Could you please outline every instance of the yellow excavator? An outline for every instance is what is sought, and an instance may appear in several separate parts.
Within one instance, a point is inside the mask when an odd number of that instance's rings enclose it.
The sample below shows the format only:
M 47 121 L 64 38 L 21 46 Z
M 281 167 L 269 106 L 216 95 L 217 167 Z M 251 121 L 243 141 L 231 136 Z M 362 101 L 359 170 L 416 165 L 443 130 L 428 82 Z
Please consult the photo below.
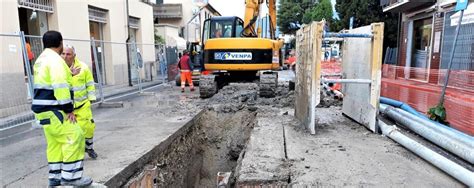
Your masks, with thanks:
M 259 80 L 259 95 L 262 97 L 274 97 L 278 83 L 278 75 L 276 71 L 282 64 L 282 56 L 281 49 L 283 45 L 283 41 L 277 39 L 276 32 L 276 0 L 245 0 L 246 7 L 244 20 L 234 16 L 230 17 L 215 17 L 205 20 L 202 36 L 204 70 L 200 77 L 199 83 L 200 91 L 200 97 L 205 98 L 212 97 L 223 86 L 230 82 L 252 81 Z M 263 6 L 268 7 L 268 15 L 266 31 L 262 32 L 262 27 L 255 28 L 256 23 L 260 18 L 260 11 Z M 204 72 L 212 72 L 207 74 Z

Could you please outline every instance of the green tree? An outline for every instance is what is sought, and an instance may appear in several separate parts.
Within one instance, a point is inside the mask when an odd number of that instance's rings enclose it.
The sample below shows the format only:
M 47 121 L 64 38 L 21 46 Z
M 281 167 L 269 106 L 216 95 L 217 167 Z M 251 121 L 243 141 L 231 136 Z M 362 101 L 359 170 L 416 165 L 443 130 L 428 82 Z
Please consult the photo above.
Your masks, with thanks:
M 305 14 L 303 16 L 303 23 L 309 23 L 313 21 L 320 21 L 324 19 L 328 22 L 332 22 L 333 13 L 332 6 L 330 0 L 320 0 L 320 2 L 314 6 L 306 10 Z
M 154 36 L 155 44 L 165 44 L 165 39 L 160 35 L 158 35 L 156 28 L 155 31 Z
M 278 8 L 277 15 L 277 24 L 281 33 L 295 33 L 297 29 L 291 28 L 290 27 L 290 23 L 297 23 L 302 24 L 303 16 L 305 14 L 306 10 L 313 7 L 314 5 L 314 0 L 281 0 Z
M 362 26 L 369 25 L 376 22 L 385 22 L 384 39 L 384 47 L 395 47 L 399 45 L 397 45 L 398 21 L 398 14 L 395 14 L 386 12 L 384 13 L 380 5 L 380 1 L 368 0 L 336 0 L 336 4 L 335 7 L 340 19 L 330 27 L 333 31 L 337 31 L 349 28 L 350 17 L 354 17 L 354 21 L 353 26 L 354 28 Z

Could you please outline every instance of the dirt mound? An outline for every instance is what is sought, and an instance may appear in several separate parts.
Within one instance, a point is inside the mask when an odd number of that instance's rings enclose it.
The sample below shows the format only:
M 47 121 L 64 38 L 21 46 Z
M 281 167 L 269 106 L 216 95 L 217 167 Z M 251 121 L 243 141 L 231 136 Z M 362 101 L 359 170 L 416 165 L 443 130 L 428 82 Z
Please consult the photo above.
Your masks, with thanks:
M 210 99 L 206 99 L 206 103 L 201 104 L 213 110 L 220 112 L 229 113 L 235 112 L 244 109 L 242 108 L 247 108 L 252 111 L 255 111 L 259 107 L 267 106 L 278 107 L 288 107 L 293 106 L 294 102 L 294 92 L 289 90 L 287 81 L 286 83 L 280 83 L 277 89 L 276 96 L 273 98 L 263 98 L 258 96 L 258 84 L 254 83 L 231 83 L 219 90 L 219 92 Z

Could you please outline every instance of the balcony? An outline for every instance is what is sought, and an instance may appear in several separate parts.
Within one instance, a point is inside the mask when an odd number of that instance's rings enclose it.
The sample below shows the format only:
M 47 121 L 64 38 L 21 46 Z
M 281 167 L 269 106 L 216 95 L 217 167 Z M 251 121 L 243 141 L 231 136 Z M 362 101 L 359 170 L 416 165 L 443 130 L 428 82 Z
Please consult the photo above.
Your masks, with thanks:
M 182 18 L 182 4 L 158 4 L 153 6 L 154 18 Z
M 380 0 L 380 4 L 383 8 L 383 12 L 395 12 L 393 13 L 400 12 L 408 12 L 410 11 L 419 9 L 428 5 L 430 5 L 434 4 L 437 0 Z

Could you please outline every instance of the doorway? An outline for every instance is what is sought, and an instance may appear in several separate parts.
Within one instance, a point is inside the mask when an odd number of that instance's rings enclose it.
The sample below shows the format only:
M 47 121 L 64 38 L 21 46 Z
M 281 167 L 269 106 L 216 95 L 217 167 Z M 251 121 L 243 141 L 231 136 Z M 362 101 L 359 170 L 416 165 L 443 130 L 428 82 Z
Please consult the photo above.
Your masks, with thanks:
M 97 63 L 99 67 L 100 73 L 102 80 L 103 84 L 102 82 L 101 84 L 105 85 L 106 81 L 106 74 L 104 62 L 105 57 L 103 52 L 104 52 L 103 31 L 103 23 L 96 22 L 92 21 L 89 22 L 90 33 L 90 37 L 95 39 L 95 49 L 97 53 Z M 91 46 L 92 67 L 92 68 L 94 80 L 98 83 L 97 74 L 97 70 L 94 58 L 94 49 L 92 49 L 92 44 Z
M 428 17 L 430 18 L 421 19 L 413 21 L 412 49 L 411 56 L 411 62 L 410 67 L 413 71 L 410 71 L 410 79 L 420 80 L 423 81 L 427 81 L 429 70 L 431 42 L 432 33 L 432 29 L 433 17 Z
M 127 44 L 128 48 L 129 48 L 130 72 L 130 76 L 132 85 L 138 84 L 139 75 L 138 70 L 139 72 L 138 61 L 138 53 L 140 53 L 138 50 L 138 45 L 136 44 L 137 40 L 137 29 L 133 28 L 129 28 L 130 37 L 129 44 Z

